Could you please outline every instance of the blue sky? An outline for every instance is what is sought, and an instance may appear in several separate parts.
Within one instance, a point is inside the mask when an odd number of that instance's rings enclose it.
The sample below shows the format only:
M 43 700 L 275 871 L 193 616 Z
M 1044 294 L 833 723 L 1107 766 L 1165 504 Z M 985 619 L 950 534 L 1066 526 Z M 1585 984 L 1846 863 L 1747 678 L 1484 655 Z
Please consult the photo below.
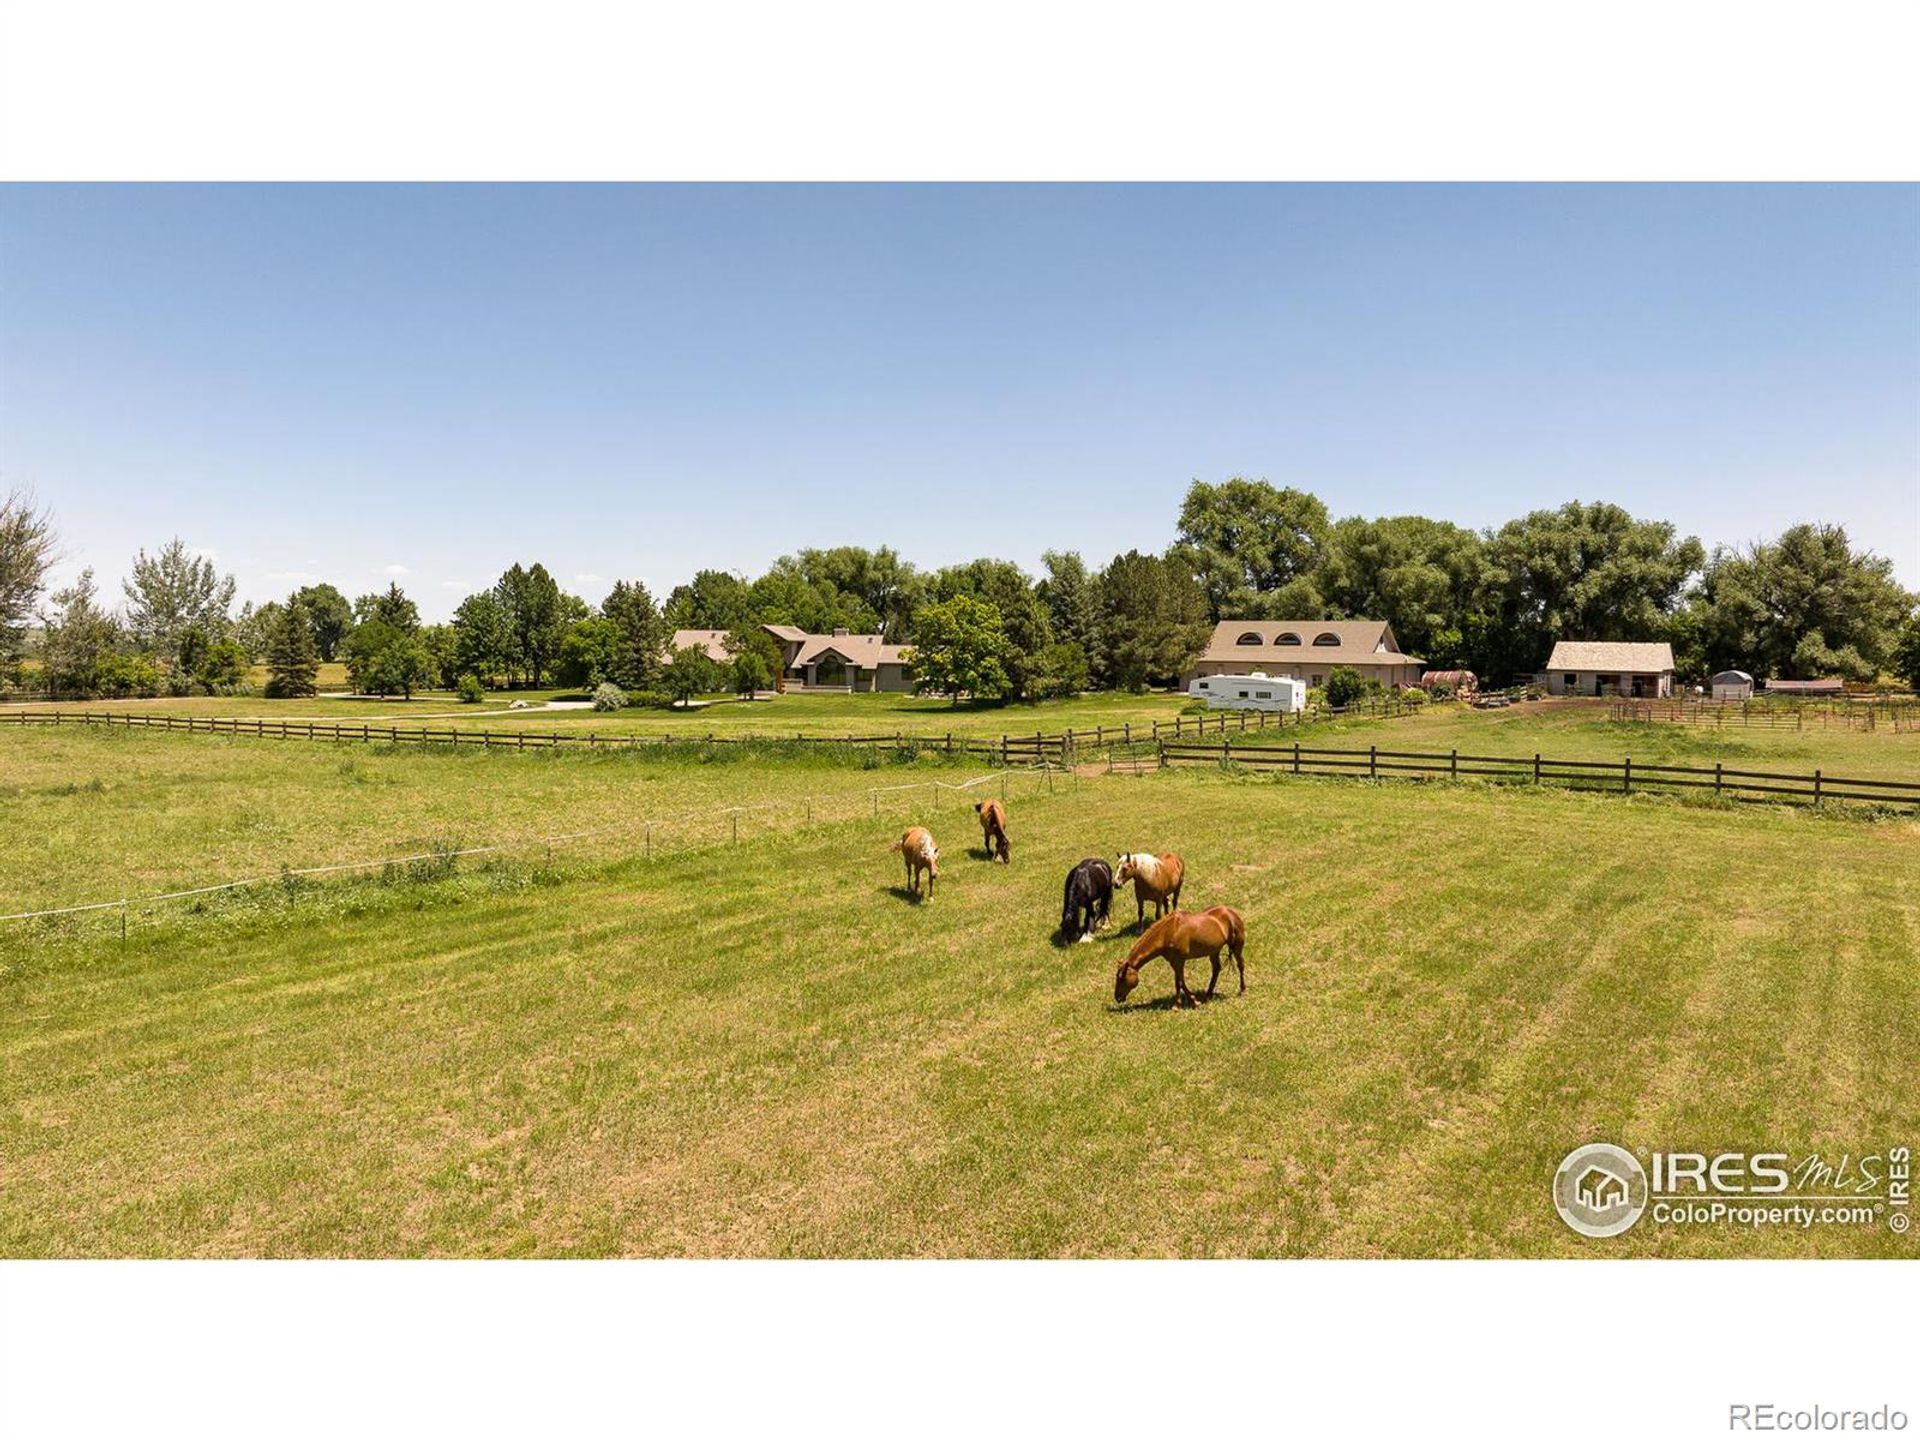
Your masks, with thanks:
M 1749 542 L 1804 518 L 1840 522 L 1920 588 L 1920 187 L 1041 186 L 1033 187 L 236 187 L 9 187 L 0 191 L 0 487 L 30 485 L 56 512 L 70 572 L 91 563 L 113 594 L 134 550 L 178 534 L 237 575 L 242 597 L 267 599 L 316 577 L 358 594 L 397 578 L 434 618 L 516 560 L 540 560 L 590 600 L 623 575 L 664 590 L 704 565 L 748 572 L 803 544 L 887 544 L 930 567 L 990 553 L 1034 567 L 1045 548 L 1078 548 L 1091 559 L 1168 544 L 1186 484 L 1244 474 L 1315 490 L 1336 515 L 1420 512 L 1480 527 L 1574 498 L 1611 500 L 1715 542 Z

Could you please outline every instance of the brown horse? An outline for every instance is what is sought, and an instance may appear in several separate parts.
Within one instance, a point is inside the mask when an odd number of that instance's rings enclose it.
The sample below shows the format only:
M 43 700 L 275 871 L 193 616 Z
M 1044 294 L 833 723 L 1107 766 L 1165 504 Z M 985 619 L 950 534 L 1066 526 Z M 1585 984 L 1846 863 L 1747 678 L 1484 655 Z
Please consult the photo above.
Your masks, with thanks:
M 1212 973 L 1204 996 L 1212 1000 L 1222 968 L 1221 951 L 1229 950 L 1238 969 L 1240 994 L 1246 991 L 1244 958 L 1245 928 L 1241 914 L 1228 906 L 1217 906 L 1198 913 L 1172 913 L 1152 924 L 1117 970 L 1114 991 L 1115 1004 L 1123 1003 L 1138 983 L 1140 967 L 1155 958 L 1166 957 L 1174 974 L 1176 1005 L 1186 1008 L 1198 1003 L 1184 980 L 1185 962 L 1204 955 L 1212 961 Z
M 1144 929 L 1146 903 L 1154 902 L 1156 919 L 1177 908 L 1184 879 L 1184 862 L 1180 856 L 1170 853 L 1157 856 L 1144 852 L 1120 854 L 1116 862 L 1113 879 L 1116 887 L 1132 881 L 1137 901 L 1137 928 Z
M 1006 812 L 1000 801 L 989 799 L 975 804 L 975 809 L 983 830 L 983 841 L 989 860 L 997 854 L 1002 863 L 1010 863 L 1010 844 L 1006 829 Z
M 901 839 L 890 847 L 892 851 L 903 854 L 909 891 L 918 896 L 920 872 L 924 870 L 927 876 L 926 896 L 931 900 L 937 878 L 937 847 L 929 831 L 922 827 L 914 826 L 905 831 Z

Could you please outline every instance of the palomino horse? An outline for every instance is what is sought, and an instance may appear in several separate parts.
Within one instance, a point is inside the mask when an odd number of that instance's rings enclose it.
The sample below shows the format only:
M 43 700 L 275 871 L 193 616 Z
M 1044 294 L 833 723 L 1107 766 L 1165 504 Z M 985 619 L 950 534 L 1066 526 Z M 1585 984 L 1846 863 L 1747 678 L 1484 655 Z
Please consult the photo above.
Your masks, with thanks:
M 1062 937 L 1090 943 L 1095 929 L 1108 919 L 1113 891 L 1113 873 L 1107 862 L 1099 858 L 1089 858 L 1082 861 L 1071 870 L 1066 880 L 1060 929 Z
M 1120 854 L 1113 877 L 1116 885 L 1133 884 L 1138 908 L 1136 926 L 1145 929 L 1145 905 L 1154 902 L 1156 919 L 1172 910 L 1177 910 L 1184 877 L 1184 863 L 1180 855 L 1169 853 L 1156 856 L 1145 852 Z
M 989 860 L 997 854 L 1002 863 L 1010 863 L 1010 844 L 1006 829 L 1006 812 L 1000 801 L 989 799 L 975 804 L 975 809 L 983 830 L 983 841 Z
M 909 891 L 918 896 L 920 872 L 924 870 L 927 876 L 926 897 L 932 897 L 937 876 L 938 849 L 929 831 L 922 827 L 914 826 L 905 831 L 901 839 L 890 847 L 892 851 L 903 854 Z
M 1229 949 L 1238 970 L 1240 994 L 1246 991 L 1244 959 L 1245 927 L 1240 913 L 1230 907 L 1217 906 L 1200 913 L 1171 913 L 1151 926 L 1117 969 L 1114 991 L 1115 1004 L 1122 1004 L 1139 982 L 1139 971 L 1146 962 L 1165 956 L 1174 974 L 1176 1006 L 1190 1007 L 1198 1003 L 1184 980 L 1185 962 L 1204 955 L 1212 961 L 1212 973 L 1204 996 L 1213 999 L 1222 967 L 1221 952 Z

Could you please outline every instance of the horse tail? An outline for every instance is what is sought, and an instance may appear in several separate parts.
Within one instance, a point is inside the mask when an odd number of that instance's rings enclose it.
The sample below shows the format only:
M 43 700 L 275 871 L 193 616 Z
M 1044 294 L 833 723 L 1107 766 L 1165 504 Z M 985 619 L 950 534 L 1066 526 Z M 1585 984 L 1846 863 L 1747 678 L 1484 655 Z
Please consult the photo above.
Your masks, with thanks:
M 904 838 L 891 843 L 887 849 L 892 853 L 902 853 L 906 847 Z
M 1228 946 L 1237 957 L 1245 945 L 1245 926 L 1243 918 L 1237 909 L 1223 906 L 1227 922 Z

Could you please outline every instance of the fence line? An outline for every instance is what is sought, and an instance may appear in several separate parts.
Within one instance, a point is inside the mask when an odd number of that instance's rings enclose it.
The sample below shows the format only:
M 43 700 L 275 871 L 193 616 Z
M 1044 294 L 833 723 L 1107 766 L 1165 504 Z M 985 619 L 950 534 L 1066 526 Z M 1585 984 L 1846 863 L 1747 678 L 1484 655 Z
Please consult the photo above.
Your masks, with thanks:
M 1817 806 L 1827 800 L 1858 800 L 1920 807 L 1920 781 L 1892 781 L 1827 775 L 1818 768 L 1811 775 L 1730 768 L 1718 762 L 1713 767 L 1638 763 L 1626 756 L 1619 760 L 1564 760 L 1543 756 L 1490 756 L 1449 752 L 1390 751 L 1372 745 L 1365 750 L 1281 745 L 1238 745 L 1226 741 L 1220 745 L 1162 744 L 1157 752 L 1161 767 L 1200 763 L 1276 769 L 1293 774 L 1391 776 L 1400 774 L 1480 777 L 1574 788 L 1604 788 L 1629 793 L 1636 788 L 1703 789 L 1738 798 L 1760 794 L 1806 800 Z
M 645 855 L 652 857 L 656 830 L 689 821 L 731 819 L 729 844 L 738 843 L 738 819 L 744 815 L 774 811 L 800 812 L 805 817 L 799 829 L 815 824 L 815 802 L 869 802 L 866 816 L 854 814 L 839 817 L 845 820 L 877 816 L 880 798 L 918 790 L 964 794 L 982 786 L 1000 782 L 1004 796 L 1012 780 L 1044 778 L 1051 794 L 1054 777 L 1068 772 L 1043 767 L 994 772 L 957 783 L 932 781 L 868 788 L 842 795 L 805 795 L 792 799 L 698 809 L 649 817 L 626 824 L 552 834 L 519 837 L 484 845 L 432 850 L 298 868 L 284 868 L 273 873 L 173 891 L 0 915 L 0 923 L 112 911 L 126 913 L 131 909 L 302 878 L 369 869 L 434 862 L 449 863 L 457 859 L 614 836 L 644 841 Z
M 1282 729 L 1349 717 L 1393 718 L 1413 714 L 1425 708 L 1391 697 L 1342 707 L 1314 706 L 1300 712 L 1224 711 L 1146 723 L 973 737 L 946 732 L 832 736 L 768 733 L 730 735 L 692 732 L 647 734 L 551 730 L 497 730 L 255 718 L 109 712 L 0 710 L 0 724 L 100 726 L 273 739 L 355 741 L 364 743 L 465 745 L 516 750 L 584 747 L 590 750 L 679 745 L 820 745 L 904 748 L 1012 762 L 1069 762 L 1079 750 L 1157 744 L 1162 741 Z
M 1689 724 L 1717 729 L 1746 728 L 1801 730 L 1837 728 L 1870 732 L 1883 729 L 1899 733 L 1920 731 L 1920 706 L 1912 700 L 1883 699 L 1833 702 L 1672 700 L 1666 701 L 1615 701 L 1610 704 L 1609 719 L 1628 722 Z

